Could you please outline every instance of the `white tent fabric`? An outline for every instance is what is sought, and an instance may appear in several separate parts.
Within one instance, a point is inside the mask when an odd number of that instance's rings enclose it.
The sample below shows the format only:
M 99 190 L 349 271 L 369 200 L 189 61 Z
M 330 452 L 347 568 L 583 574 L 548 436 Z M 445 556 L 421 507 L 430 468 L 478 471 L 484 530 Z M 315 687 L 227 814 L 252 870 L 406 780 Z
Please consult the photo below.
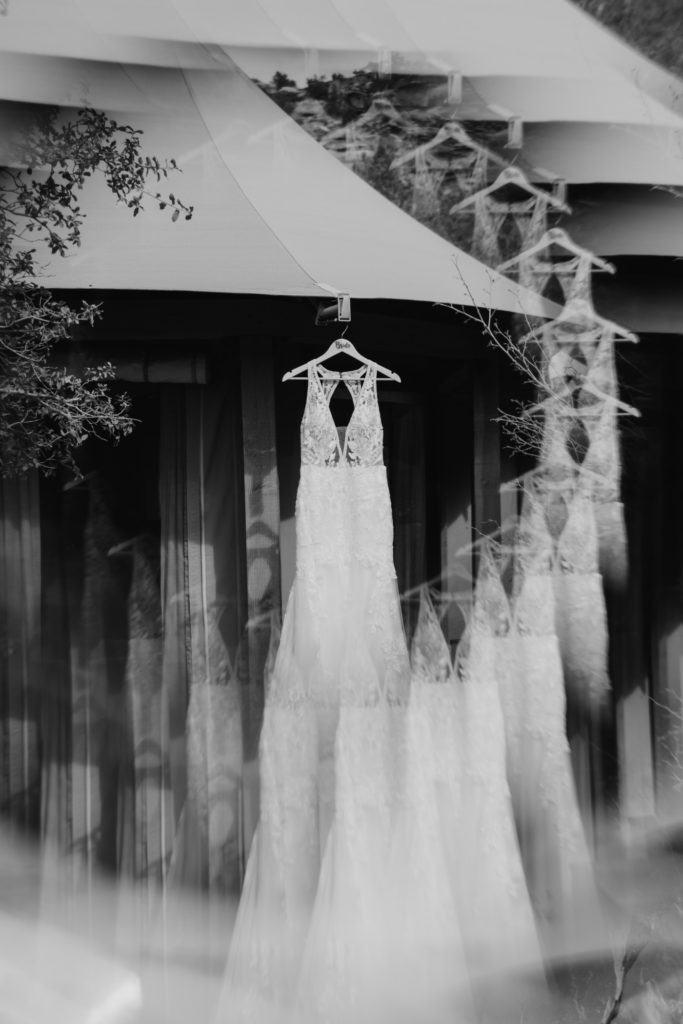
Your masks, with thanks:
M 644 125 L 683 133 L 683 118 L 624 81 L 611 79 L 600 83 L 587 79 L 571 79 L 548 76 L 527 78 L 496 75 L 467 79 L 463 92 L 463 101 L 457 108 L 457 116 L 463 119 L 505 120 L 509 114 L 522 115 L 525 122 L 575 122 L 624 125 Z M 3 52 L 4 40 L 0 39 L 0 91 L 3 97 L 21 102 L 44 102 L 49 89 L 57 88 L 60 101 L 77 104 L 86 99 L 94 105 L 105 106 L 119 100 L 131 109 L 143 109 L 149 102 L 148 98 L 135 92 L 136 87 L 128 81 L 120 63 L 94 56 L 87 59 L 29 53 Z M 217 70 L 232 63 L 223 49 L 179 45 L 177 55 L 172 45 L 131 45 L 119 43 L 105 51 L 121 52 L 123 65 L 138 64 L 148 48 L 150 60 L 141 62 L 148 67 Z M 83 82 L 98 90 L 96 94 L 85 96 Z
M 593 78 L 561 77 L 556 74 L 510 75 L 500 73 L 487 76 L 473 76 L 468 80 L 472 88 L 490 109 L 503 104 L 506 109 L 522 118 L 525 123 L 544 122 L 575 122 L 626 125 L 645 125 L 666 128 L 683 128 L 683 118 L 678 114 L 627 81 L 616 76 L 603 74 Z M 466 110 L 459 111 L 459 116 L 466 117 Z
M 133 220 L 128 211 L 116 206 L 100 181 L 88 186 L 82 206 L 87 213 L 82 249 L 64 259 L 51 259 L 44 282 L 53 288 L 138 289 L 323 296 L 339 290 L 358 298 L 390 298 L 485 307 L 537 315 L 555 315 L 557 308 L 474 260 L 397 208 L 326 152 L 233 65 L 222 72 L 162 70 L 129 66 L 118 69 L 136 97 L 147 96 L 149 110 L 134 110 L 135 126 L 142 129 L 146 150 L 160 157 L 175 157 L 182 171 L 168 187 L 197 208 L 192 220 L 174 223 L 151 202 L 144 215 Z M 109 87 L 114 68 L 109 66 L 100 82 L 97 64 L 81 82 L 87 96 Z M 132 111 L 107 104 L 107 111 L 127 124 Z
M 2 53 L 0 43 L 0 98 L 5 101 L 72 107 L 90 106 L 100 110 L 115 109 L 128 112 L 132 115 L 172 109 L 181 96 L 186 103 L 186 91 L 181 77 L 165 68 L 117 64 L 112 62 L 84 61 L 51 57 Z M 229 59 L 224 56 L 223 64 L 231 66 Z
M 113 5 L 109 0 L 27 0 L 10 6 L 3 20 L 3 46 L 23 52 L 53 52 L 36 49 L 35 36 L 73 38 L 80 55 L 87 35 L 185 43 L 204 43 L 261 50 L 314 49 L 322 52 L 373 56 L 383 49 L 443 62 L 465 74 L 549 74 L 588 77 L 603 74 L 611 39 L 605 38 L 594 22 L 577 13 L 568 0 L 449 0 L 424 0 L 418 5 L 412 0 L 286 0 L 231 0 L 230 5 L 214 0 L 121 0 Z
M 424 298 L 437 301 L 477 301 L 517 309 L 521 300 L 509 282 L 500 280 L 390 205 L 322 153 L 249 86 L 247 108 L 266 135 L 257 141 L 236 131 L 225 137 L 225 110 L 241 124 L 244 112 L 219 95 L 236 93 L 237 77 L 226 49 L 238 56 L 247 71 L 298 68 L 301 75 L 360 66 L 390 50 L 402 54 L 417 74 L 455 68 L 466 76 L 459 116 L 521 115 L 525 121 L 523 160 L 574 183 L 614 182 L 683 186 L 683 85 L 564 0 L 407 0 L 230 0 L 120 0 L 24 0 L 7 8 L 0 38 L 0 98 L 23 103 L 92 104 L 144 125 L 147 148 L 184 159 L 183 190 L 198 209 L 192 222 L 171 225 L 153 211 L 134 223 L 94 189 L 87 231 L 99 241 L 68 262 L 51 263 L 52 282 L 77 287 L 84 278 L 92 287 L 174 287 L 318 295 L 320 280 L 359 294 Z M 593 247 L 678 254 L 673 217 L 610 207 L 611 216 L 576 220 L 576 228 Z M 305 212 L 316 207 L 329 239 L 317 239 Z M 360 247 L 350 241 L 366 232 L 368 222 L 378 226 Z M 133 271 L 138 253 L 146 254 L 143 279 Z M 368 254 L 366 274 L 358 266 L 358 250 Z M 189 260 L 175 252 L 181 234 Z M 385 245 L 384 235 L 404 241 Z M 430 256 L 406 257 L 408 250 Z M 339 201 L 329 204 L 331 187 Z M 261 272 L 250 270 L 254 258 Z
M 577 243 L 603 256 L 657 256 L 677 259 L 683 257 L 683 202 L 681 198 L 664 190 L 640 189 L 620 190 L 615 194 L 607 190 L 603 193 L 592 191 L 587 203 L 575 202 L 572 214 L 563 221 L 563 226 Z
M 453 69 L 468 77 L 487 105 L 503 106 L 527 121 L 580 120 L 639 124 L 676 125 L 673 107 L 674 80 L 564 0 L 424 0 L 315 0 L 234 0 L 227 5 L 216 0 L 121 0 L 113 6 L 109 0 L 26 0 L 10 6 L 3 20 L 2 49 L 7 52 L 199 68 L 215 67 L 219 47 L 226 47 L 249 73 L 269 77 L 277 68 L 302 78 L 309 74 L 355 69 L 390 52 L 403 54 L 417 74 Z
M 683 123 L 677 128 L 670 126 L 576 123 L 529 124 L 525 127 L 523 157 L 529 166 L 541 167 L 572 183 L 600 182 L 683 185 Z M 63 106 L 78 106 L 88 103 L 96 108 L 125 110 L 133 116 L 143 112 L 168 110 L 176 101 L 180 79 L 158 66 L 145 68 L 104 61 L 78 61 L 52 57 L 5 53 L 0 61 L 0 98 L 23 103 L 53 103 Z M 527 86 L 521 79 L 489 79 L 481 96 L 470 82 L 464 93 L 462 115 L 474 119 L 486 117 L 487 106 L 499 93 L 513 98 L 516 90 Z M 223 51 L 214 51 L 211 60 L 212 67 L 233 68 L 233 63 Z M 538 94 L 547 93 L 558 84 L 542 79 L 538 85 Z M 598 96 L 593 105 L 597 115 L 601 110 Z M 563 102 L 560 88 L 557 94 L 558 105 Z
M 529 165 L 545 169 L 573 184 L 604 183 L 644 185 L 683 185 L 683 134 L 679 129 L 669 130 L 646 125 L 625 125 L 578 123 L 561 124 L 531 124 L 525 127 L 522 155 Z

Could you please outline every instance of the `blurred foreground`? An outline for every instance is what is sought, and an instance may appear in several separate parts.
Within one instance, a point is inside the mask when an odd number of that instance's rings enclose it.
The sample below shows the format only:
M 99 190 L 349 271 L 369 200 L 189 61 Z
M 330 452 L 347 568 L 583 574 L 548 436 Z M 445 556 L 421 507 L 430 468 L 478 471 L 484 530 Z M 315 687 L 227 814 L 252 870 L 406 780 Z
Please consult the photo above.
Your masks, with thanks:
M 0 1024 L 108 1024 L 126 1020 L 149 1024 L 183 1024 L 215 1020 L 231 1021 L 231 993 L 222 992 L 224 969 L 235 907 L 231 902 L 172 893 L 150 905 L 148 894 L 89 878 L 81 896 L 64 891 L 64 876 L 38 851 L 3 834 L 0 849 Z M 507 965 L 499 977 L 473 978 L 473 988 L 486 994 L 486 1024 L 516 1024 L 518 1017 L 510 1012 L 524 992 L 528 1022 L 579 1022 L 663 1024 L 683 1021 L 683 825 L 655 829 L 628 844 L 615 835 L 597 870 L 606 926 L 603 937 L 583 933 L 564 937 L 564 952 L 549 969 L 550 999 L 543 980 L 529 975 L 523 961 Z M 459 996 L 454 982 L 453 992 L 430 992 L 422 971 L 407 966 L 403 977 L 385 979 L 393 990 L 381 1004 L 392 1007 L 392 1021 L 455 1021 L 466 1019 L 457 1009 Z M 292 1021 L 294 1017 L 264 1004 L 253 1017 L 259 1022 Z

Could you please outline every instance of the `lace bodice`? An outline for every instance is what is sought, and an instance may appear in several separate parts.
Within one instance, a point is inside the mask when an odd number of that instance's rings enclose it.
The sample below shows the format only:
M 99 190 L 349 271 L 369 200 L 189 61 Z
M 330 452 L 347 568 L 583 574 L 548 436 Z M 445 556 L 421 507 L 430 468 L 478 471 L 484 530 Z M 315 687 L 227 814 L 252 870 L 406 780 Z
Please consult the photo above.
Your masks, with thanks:
M 566 418 L 561 400 L 551 397 L 546 402 L 544 406 L 544 423 L 540 449 L 539 464 L 560 478 L 567 476 L 571 477 L 576 469 L 576 463 L 571 454 L 567 445 L 567 433 L 565 423 Z
M 592 474 L 591 482 L 595 499 L 599 501 L 618 500 L 619 496 L 620 460 L 619 439 L 615 411 L 609 403 L 605 402 L 596 415 L 586 419 L 589 441 L 589 445 L 583 466 L 587 474 Z
M 129 624 L 130 636 L 134 638 L 157 638 L 161 636 L 161 615 L 159 585 L 159 565 L 158 542 L 145 534 L 136 540 L 133 549 L 133 578 L 129 598 Z
M 421 590 L 418 620 L 410 651 L 413 679 L 422 682 L 444 683 L 450 681 L 453 673 L 450 652 L 445 637 L 426 587 Z
M 471 615 L 471 623 L 481 634 L 497 637 L 506 636 L 512 628 L 511 613 L 508 598 L 502 583 L 492 542 L 488 541 L 482 546 L 480 567 L 477 578 L 476 593 Z
M 547 495 L 537 493 L 537 487 L 543 487 L 538 483 L 535 488 L 533 483 L 525 488 L 521 518 L 518 530 L 515 563 L 515 579 L 521 578 L 520 574 L 526 576 L 533 574 L 546 574 L 551 571 L 554 559 L 553 539 L 548 526 L 547 515 Z
M 534 256 L 527 257 L 520 263 L 520 282 L 543 294 L 552 277 L 558 282 L 564 296 L 565 304 L 573 299 L 592 300 L 592 264 L 589 256 L 580 255 L 571 258 L 557 261 L 539 259 Z
M 448 171 L 454 174 L 457 184 L 464 196 L 468 196 L 485 186 L 488 169 L 488 155 L 485 150 L 471 152 L 457 158 L 450 158 L 448 165 Z
M 383 466 L 383 433 L 376 388 L 376 367 L 371 364 L 360 370 L 334 372 L 315 365 L 309 367 L 307 400 L 301 426 L 301 465 L 332 466 Z M 331 413 L 330 401 L 340 381 L 344 383 L 353 399 L 354 407 L 351 417 L 343 433 L 343 439 Z
M 612 399 L 617 397 L 618 389 L 614 356 L 614 344 L 612 334 L 606 331 L 596 344 L 585 381 L 607 397 L 603 399 L 596 395 L 587 387 L 579 393 L 579 401 L 589 437 L 589 446 L 584 462 L 584 469 L 593 476 L 593 497 L 598 501 L 618 501 L 621 466 L 617 409 Z
M 516 229 L 514 247 L 517 251 L 526 249 L 539 240 L 545 230 L 547 209 L 547 200 L 537 197 L 517 202 L 502 202 L 487 195 L 480 194 L 475 197 L 474 208 L 474 222 L 472 240 L 472 255 L 491 266 L 498 266 L 510 253 L 502 251 L 511 246 L 505 246 L 504 229 L 507 219 L 511 218 Z
M 597 573 L 598 567 L 597 534 L 593 504 L 588 484 L 584 484 L 580 478 L 577 483 L 574 493 L 568 502 L 567 522 L 557 543 L 556 566 L 561 573 Z
M 554 582 L 556 606 L 556 625 L 562 658 L 566 688 L 581 704 L 586 703 L 592 708 L 598 708 L 603 704 L 610 688 L 607 666 L 608 654 L 608 640 L 606 610 L 601 577 L 599 571 L 599 542 L 591 484 L 586 477 L 579 477 L 567 502 L 567 522 L 557 542 L 556 563 Z
M 617 396 L 618 388 L 614 352 L 614 338 L 611 329 L 604 329 L 596 340 L 586 377 L 586 381 L 605 395 L 613 398 Z M 590 404 L 596 401 L 596 397 L 589 390 L 579 395 L 580 404 Z
M 445 171 L 431 166 L 424 153 L 419 152 L 415 161 L 415 171 L 413 179 L 413 196 L 411 208 L 412 215 L 418 218 L 431 216 L 439 212 L 441 190 L 445 177 Z

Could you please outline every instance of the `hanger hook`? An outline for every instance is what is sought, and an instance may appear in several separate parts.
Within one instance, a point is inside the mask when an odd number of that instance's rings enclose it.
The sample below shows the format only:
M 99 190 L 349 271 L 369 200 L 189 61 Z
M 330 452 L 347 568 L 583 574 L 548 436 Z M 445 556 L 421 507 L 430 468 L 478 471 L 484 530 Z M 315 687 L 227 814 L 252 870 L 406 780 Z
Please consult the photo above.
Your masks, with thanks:
M 343 329 L 340 336 L 342 338 L 344 338 L 347 332 L 349 324 L 346 324 Z

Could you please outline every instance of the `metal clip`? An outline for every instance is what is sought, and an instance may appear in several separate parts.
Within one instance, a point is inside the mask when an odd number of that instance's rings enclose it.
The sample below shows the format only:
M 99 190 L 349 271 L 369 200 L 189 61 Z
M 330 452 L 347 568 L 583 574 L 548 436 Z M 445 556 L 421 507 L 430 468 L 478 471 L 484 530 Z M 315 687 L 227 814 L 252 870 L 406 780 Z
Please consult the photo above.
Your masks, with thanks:
M 349 293 L 339 293 L 333 303 L 329 303 L 319 302 L 316 313 L 315 324 L 317 326 L 328 324 L 334 322 L 343 322 L 347 323 L 351 321 L 351 298 Z
M 455 70 L 448 72 L 447 81 L 447 103 L 457 105 L 462 103 L 462 73 Z
M 521 149 L 523 145 L 523 122 L 521 117 L 517 116 L 512 116 L 508 121 L 508 133 L 507 148 L 516 149 Z

